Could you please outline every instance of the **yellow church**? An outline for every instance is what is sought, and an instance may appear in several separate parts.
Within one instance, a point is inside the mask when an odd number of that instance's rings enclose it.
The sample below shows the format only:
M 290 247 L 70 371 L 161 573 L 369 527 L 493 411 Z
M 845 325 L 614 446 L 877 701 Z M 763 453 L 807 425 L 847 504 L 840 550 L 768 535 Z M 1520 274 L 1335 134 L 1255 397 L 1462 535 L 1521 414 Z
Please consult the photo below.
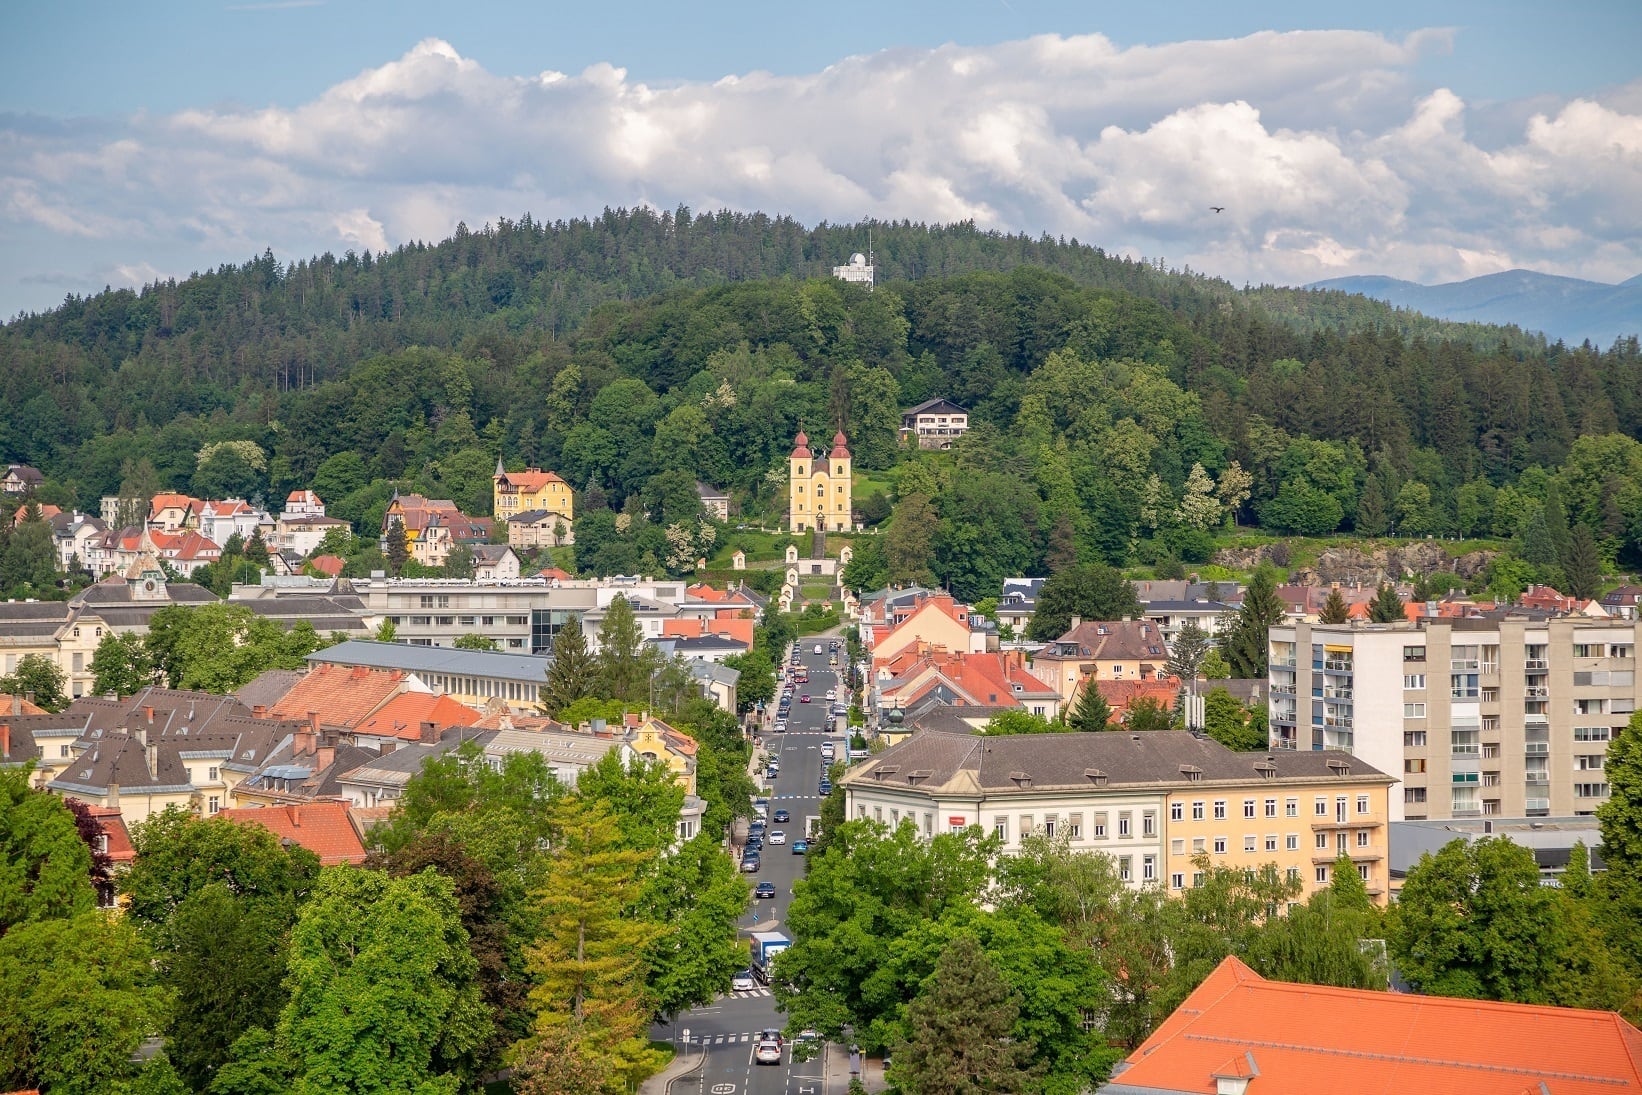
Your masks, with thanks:
M 847 530 L 852 527 L 852 494 L 851 457 L 844 434 L 841 429 L 835 436 L 831 453 L 824 457 L 810 449 L 807 435 L 800 430 L 795 440 L 795 447 L 789 459 L 789 528 L 795 532 L 812 529 L 829 530 Z

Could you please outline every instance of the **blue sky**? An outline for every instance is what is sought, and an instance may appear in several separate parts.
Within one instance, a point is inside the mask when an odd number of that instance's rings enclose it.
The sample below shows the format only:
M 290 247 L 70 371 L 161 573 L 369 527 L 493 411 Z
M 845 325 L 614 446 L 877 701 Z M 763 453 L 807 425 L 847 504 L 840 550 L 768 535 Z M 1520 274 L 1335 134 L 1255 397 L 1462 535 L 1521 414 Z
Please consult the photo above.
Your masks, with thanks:
M 1062 233 L 1241 280 L 1302 281 L 1351 273 L 1386 273 L 1430 282 L 1521 266 L 1615 282 L 1642 271 L 1642 60 L 1642 3 L 1082 3 L 1036 0 L 947 3 L 714 4 L 398 3 L 359 0 L 139 3 L 90 0 L 79 4 L 31 3 L 8 13 L 0 47 L 0 314 L 48 306 L 64 294 L 176 275 L 273 248 L 282 258 L 442 236 L 460 219 L 593 214 L 606 203 L 754 207 L 814 219 L 973 217 L 991 228 Z M 1205 218 L 1208 202 L 1230 206 L 1225 217 Z

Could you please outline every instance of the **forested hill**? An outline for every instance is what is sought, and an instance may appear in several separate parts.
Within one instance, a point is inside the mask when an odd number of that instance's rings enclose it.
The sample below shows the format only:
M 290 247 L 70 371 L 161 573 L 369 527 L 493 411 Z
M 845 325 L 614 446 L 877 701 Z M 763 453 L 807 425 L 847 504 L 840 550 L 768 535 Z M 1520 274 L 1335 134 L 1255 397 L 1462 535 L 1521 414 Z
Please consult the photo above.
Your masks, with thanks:
M 927 494 L 944 531 L 927 545 L 939 573 L 967 595 L 993 569 L 1040 571 L 1053 555 L 1201 555 L 1203 538 L 1181 532 L 1194 463 L 1218 479 L 1234 460 L 1254 477 L 1237 516 L 1275 530 L 1511 534 L 1537 511 L 1559 469 L 1570 493 L 1566 510 L 1629 553 L 1642 533 L 1642 461 L 1632 450 L 1576 444 L 1580 435 L 1642 434 L 1642 358 L 1633 339 L 1610 349 L 1547 347 L 1502 330 L 1434 325 L 1343 294 L 1288 294 L 1284 317 L 1221 282 L 1114 258 L 1085 245 L 981 233 L 968 226 L 873 225 L 874 253 L 885 279 L 872 294 L 825 275 L 866 243 L 866 225 L 805 229 L 791 220 L 731 215 L 703 218 L 636 211 L 565 224 L 507 223 L 428 247 L 282 266 L 271 256 L 182 282 L 76 300 L 0 330 L 0 461 L 30 462 L 48 473 L 58 503 L 88 506 L 125 485 L 276 498 L 310 485 L 340 514 L 370 528 L 395 485 L 454 498 L 471 512 L 489 512 L 489 476 L 497 457 L 556 468 L 598 505 L 643 496 L 638 517 L 691 505 L 696 477 L 731 489 L 749 511 L 779 506 L 778 472 L 800 424 L 817 433 L 845 425 L 864 471 L 889 484 L 899 407 L 942 395 L 972 407 L 981 426 L 956 457 L 966 474 L 895 469 L 901 494 Z M 596 567 L 647 565 L 644 552 L 613 552 Z

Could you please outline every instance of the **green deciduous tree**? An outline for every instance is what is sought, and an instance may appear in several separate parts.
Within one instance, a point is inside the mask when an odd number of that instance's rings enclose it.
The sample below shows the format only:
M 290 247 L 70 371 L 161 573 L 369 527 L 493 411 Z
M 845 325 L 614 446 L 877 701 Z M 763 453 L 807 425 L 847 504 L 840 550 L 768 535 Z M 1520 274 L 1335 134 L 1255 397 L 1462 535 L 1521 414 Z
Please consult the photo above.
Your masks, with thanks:
M 1035 1042 L 1014 1037 L 1020 1010 L 1018 998 L 973 935 L 958 934 L 942 951 L 930 980 L 908 1008 L 908 1038 L 896 1049 L 892 1080 L 924 1095 L 974 1095 L 1031 1090 L 1043 1068 L 1034 1064 Z
M 134 1076 L 138 1069 L 131 1059 L 143 1037 L 156 1032 L 166 1006 L 166 994 L 157 984 L 149 952 L 131 923 L 92 910 L 61 918 L 39 920 L 15 925 L 0 936 L 0 1022 L 0 1085 L 11 1089 L 36 1088 L 66 1095 L 100 1095 L 112 1083 Z
M 487 1038 L 490 1020 L 475 983 L 476 968 L 451 882 L 432 870 L 401 878 L 350 867 L 325 868 L 291 932 L 287 1002 L 280 1016 L 276 1038 L 298 1073 L 293 1090 L 304 1095 L 326 1092 L 371 1093 L 411 1092 L 454 1095 L 463 1079 L 448 1067 Z
M 1025 734 L 1060 733 L 1068 730 L 1067 726 L 1033 714 L 1023 709 L 1009 709 L 998 713 L 990 718 L 981 733 L 994 736 Z
M 129 697 L 155 681 L 155 669 L 143 636 L 130 632 L 122 633 L 110 630 L 100 640 L 91 660 L 89 668 L 94 675 L 93 692 L 99 695 L 112 694 L 121 697 Z
M 1123 725 L 1125 729 L 1133 732 L 1170 730 L 1173 726 L 1173 720 L 1170 710 L 1158 699 L 1148 696 L 1143 696 L 1129 703 L 1125 711 Z
M 23 510 L 24 520 L 14 528 L 0 553 L 0 589 L 16 590 L 35 595 L 40 591 L 54 588 L 58 577 L 51 527 L 42 517 L 38 503 L 30 502 Z
M 156 670 L 164 675 L 170 687 L 223 693 L 235 690 L 268 669 L 306 669 L 308 655 L 330 644 L 328 638 L 320 636 L 306 620 L 287 630 L 266 617 L 257 616 L 241 604 L 215 603 L 198 606 L 168 605 L 152 616 L 145 645 Z
M 1610 871 L 1635 879 L 1642 879 L 1642 712 L 1632 715 L 1624 729 L 1608 747 L 1604 773 L 1610 785 L 1610 798 L 1596 809 L 1602 832 L 1602 856 Z
M 459 649 L 485 651 L 493 651 L 497 649 L 497 644 L 495 639 L 475 633 L 467 633 L 457 638 L 452 644 L 454 648 Z
M 928 495 L 912 493 L 903 495 L 895 507 L 889 528 L 884 537 L 884 559 L 890 582 L 901 583 L 928 584 L 935 580 L 930 565 L 934 557 L 934 543 L 940 519 Z
M 92 883 L 92 853 L 78 831 L 75 818 L 60 797 L 29 787 L 30 768 L 0 768 L 0 936 L 20 924 L 69 918 L 94 908 L 96 897 Z
M 704 832 L 671 854 L 657 859 L 635 904 L 639 916 L 660 928 L 647 947 L 645 980 L 658 1018 L 668 1020 L 689 1008 L 708 1005 L 727 988 L 734 972 L 746 964 L 747 949 L 737 934 L 737 922 L 747 908 L 749 887 L 713 835 Z
M 1084 620 L 1117 620 L 1125 616 L 1138 618 L 1141 612 L 1133 587 L 1116 568 L 1097 563 L 1076 566 L 1050 576 L 1040 589 L 1032 618 L 1027 627 L 1027 637 L 1035 641 L 1045 641 L 1059 637 L 1069 628 L 1071 617 L 1077 616 Z
M 1240 703 L 1224 688 L 1217 687 L 1210 690 L 1204 700 L 1204 731 L 1212 738 L 1231 749 L 1246 751 L 1267 748 L 1268 742 L 1264 726 L 1251 725 L 1250 711 Z
M 1555 891 L 1542 886 L 1532 852 L 1502 836 L 1473 841 L 1454 840 L 1433 855 L 1425 854 L 1409 872 L 1391 922 L 1390 947 L 1398 970 L 1421 991 L 1442 995 L 1535 1003 L 1549 1002 L 1547 988 L 1560 959 L 1564 945 Z
M 13 673 L 0 678 L 0 693 L 29 697 L 39 706 L 50 712 L 59 712 L 68 706 L 69 700 L 66 694 L 66 675 L 58 665 L 44 654 L 26 654 L 19 660 Z

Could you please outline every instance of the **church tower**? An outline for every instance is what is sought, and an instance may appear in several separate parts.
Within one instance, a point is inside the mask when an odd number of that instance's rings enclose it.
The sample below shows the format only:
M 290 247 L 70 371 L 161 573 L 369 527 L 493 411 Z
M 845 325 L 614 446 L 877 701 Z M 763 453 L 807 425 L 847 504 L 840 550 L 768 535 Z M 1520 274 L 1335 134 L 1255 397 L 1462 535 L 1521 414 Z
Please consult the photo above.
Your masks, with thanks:
M 795 532 L 812 529 L 831 530 L 848 530 L 852 522 L 852 459 L 842 430 L 835 435 L 831 452 L 826 455 L 810 449 L 808 436 L 801 431 L 796 437 L 794 449 L 789 459 L 789 530 Z

